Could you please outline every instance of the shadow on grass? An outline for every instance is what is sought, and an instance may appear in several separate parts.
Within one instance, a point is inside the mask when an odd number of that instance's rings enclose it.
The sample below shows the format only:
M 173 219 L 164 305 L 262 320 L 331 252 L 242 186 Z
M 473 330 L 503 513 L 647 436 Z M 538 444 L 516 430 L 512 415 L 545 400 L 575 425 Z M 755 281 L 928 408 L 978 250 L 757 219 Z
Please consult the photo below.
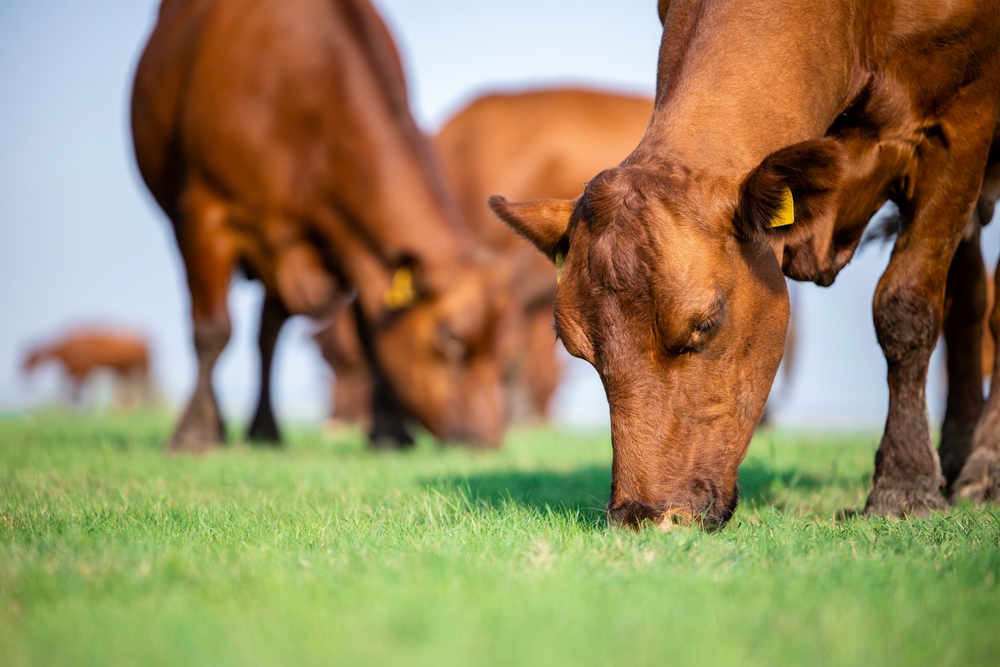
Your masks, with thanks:
M 779 504 L 778 500 L 780 493 L 788 491 L 814 491 L 831 486 L 831 480 L 795 469 L 777 469 L 763 462 L 755 460 L 745 462 L 740 466 L 738 480 L 740 491 L 741 503 L 753 504 L 759 506 L 771 506 Z
M 463 490 L 471 502 L 483 502 L 495 508 L 501 508 L 512 503 L 527 509 L 565 515 L 574 518 L 581 523 L 593 525 L 604 521 L 604 508 L 610 486 L 610 466 L 593 465 L 566 472 L 549 470 L 529 471 L 497 471 L 430 479 L 430 486 L 444 491 Z
M 528 471 L 509 470 L 443 477 L 430 480 L 428 485 L 443 492 L 462 492 L 473 502 L 483 502 L 498 509 L 513 503 L 522 508 L 565 515 L 585 524 L 600 525 L 605 521 L 604 510 L 610 487 L 610 465 L 590 465 L 568 472 L 550 470 Z M 814 491 L 837 484 L 838 480 L 833 480 L 794 469 L 778 469 L 759 461 L 747 461 L 739 469 L 741 502 L 758 506 L 773 506 L 781 504 L 781 494 L 788 491 Z

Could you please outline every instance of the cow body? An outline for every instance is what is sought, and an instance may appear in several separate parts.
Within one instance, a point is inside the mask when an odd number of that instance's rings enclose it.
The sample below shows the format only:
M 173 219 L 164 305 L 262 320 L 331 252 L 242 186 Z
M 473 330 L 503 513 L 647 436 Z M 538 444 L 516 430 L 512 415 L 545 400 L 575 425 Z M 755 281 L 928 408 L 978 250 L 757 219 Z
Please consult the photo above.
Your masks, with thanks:
M 505 297 L 496 287 L 501 278 L 481 257 L 479 246 L 459 221 L 459 212 L 431 149 L 410 115 L 401 65 L 392 40 L 377 14 L 365 0 L 166 0 L 136 73 L 132 110 L 136 156 L 144 180 L 172 222 L 187 272 L 199 369 L 197 387 L 171 441 L 171 449 L 200 451 L 220 444 L 223 430 L 211 383 L 211 371 L 231 332 L 225 294 L 235 269 L 263 283 L 267 294 L 260 332 L 263 374 L 261 399 L 250 437 L 278 440 L 268 389 L 271 358 L 281 325 L 290 314 L 321 315 L 353 291 L 365 337 L 365 353 L 387 405 L 420 421 L 439 438 L 497 444 L 502 433 L 496 396 L 498 335 Z
M 128 386 L 148 398 L 151 394 L 149 370 L 149 348 L 144 339 L 140 336 L 119 331 L 102 329 L 81 329 L 68 332 L 52 343 L 34 348 L 27 354 L 22 364 L 24 373 L 30 373 L 40 366 L 49 363 L 56 363 L 63 368 L 70 383 L 71 395 L 75 401 L 79 401 L 81 390 L 88 380 L 97 372 L 103 370 L 112 371 L 120 388 Z M 123 395 L 135 392 L 122 392 L 123 403 L 132 397 Z
M 514 267 L 516 307 L 522 312 L 523 330 L 518 338 L 522 343 L 504 373 L 508 425 L 523 425 L 544 419 L 560 377 L 552 323 L 552 303 L 555 293 L 554 268 L 532 245 L 495 217 L 486 202 L 491 193 L 501 191 L 519 199 L 579 196 L 585 183 L 607 165 L 621 160 L 636 146 L 646 127 L 653 104 L 648 98 L 578 89 L 552 89 L 510 94 L 489 94 L 476 99 L 445 123 L 434 141 L 466 222 L 474 235 Z M 336 421 L 369 423 L 368 400 L 372 387 L 356 333 L 353 314 L 346 305 L 316 337 L 323 355 L 335 370 L 333 414 Z
M 591 362 L 601 375 L 611 406 L 614 458 L 609 516 L 627 524 L 702 521 L 715 526 L 729 519 L 738 499 L 736 476 L 778 365 L 788 317 L 788 298 L 782 274 L 828 286 L 851 257 L 872 214 L 889 198 L 899 205 L 903 221 L 890 264 L 879 283 L 873 304 L 877 337 L 888 361 L 890 404 L 867 512 L 892 515 L 919 513 L 943 507 L 941 464 L 932 443 L 924 393 L 928 361 L 943 323 L 949 271 L 973 212 L 991 153 L 1000 99 L 1000 7 L 988 0 L 941 3 L 923 0 L 884 2 L 789 0 L 681 0 L 660 5 L 664 20 L 655 108 L 642 142 L 626 160 L 592 180 L 578 201 L 492 202 L 495 211 L 565 269 L 556 300 L 557 326 L 568 351 Z M 955 280 L 955 298 L 973 303 L 982 281 L 971 274 Z

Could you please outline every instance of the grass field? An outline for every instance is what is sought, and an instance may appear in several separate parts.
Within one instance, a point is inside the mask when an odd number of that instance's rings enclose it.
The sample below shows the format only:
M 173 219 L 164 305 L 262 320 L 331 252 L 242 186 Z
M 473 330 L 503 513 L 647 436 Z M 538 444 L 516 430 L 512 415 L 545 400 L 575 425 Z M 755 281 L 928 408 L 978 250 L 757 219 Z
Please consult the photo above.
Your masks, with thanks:
M 167 457 L 159 449 L 171 426 L 164 417 L 81 417 L 39 414 L 0 419 L 0 666 L 31 665 L 429 665 L 995 665 L 1000 664 L 1000 515 L 966 506 L 928 520 L 831 520 L 836 510 L 864 504 L 878 435 L 759 433 L 741 470 L 742 503 L 732 523 L 716 534 L 684 528 L 669 534 L 611 530 L 601 514 L 609 486 L 610 446 L 607 433 L 514 432 L 500 454 L 440 449 L 428 440 L 406 454 L 370 454 L 357 435 L 335 437 L 306 429 L 292 430 L 286 451 L 265 451 L 238 444 L 205 458 Z

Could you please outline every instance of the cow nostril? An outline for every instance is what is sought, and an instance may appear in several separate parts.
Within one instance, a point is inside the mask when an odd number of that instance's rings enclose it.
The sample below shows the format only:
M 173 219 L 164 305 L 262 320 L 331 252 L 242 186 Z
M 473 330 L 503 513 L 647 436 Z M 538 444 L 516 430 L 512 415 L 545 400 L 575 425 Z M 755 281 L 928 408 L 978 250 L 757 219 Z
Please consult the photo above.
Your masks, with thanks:
M 607 510 L 608 519 L 612 523 L 624 525 L 634 528 L 639 528 L 644 522 L 649 521 L 657 523 L 661 510 L 645 504 L 629 500 L 614 506 L 609 503 Z

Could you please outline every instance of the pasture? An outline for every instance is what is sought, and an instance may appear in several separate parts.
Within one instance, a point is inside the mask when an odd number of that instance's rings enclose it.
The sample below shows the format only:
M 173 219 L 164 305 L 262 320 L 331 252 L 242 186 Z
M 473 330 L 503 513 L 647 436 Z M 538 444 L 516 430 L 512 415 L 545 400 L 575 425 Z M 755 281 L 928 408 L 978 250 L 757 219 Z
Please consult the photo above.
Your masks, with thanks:
M 861 507 L 868 492 L 878 434 L 758 433 L 740 473 L 743 500 L 732 523 L 714 534 L 684 528 L 671 533 L 612 530 L 602 516 L 610 479 L 610 443 L 606 432 L 521 431 L 509 435 L 505 450 L 493 454 L 441 448 L 426 438 L 411 452 L 379 455 L 366 450 L 360 434 L 335 435 L 293 427 L 285 452 L 234 445 L 200 459 L 162 453 L 172 420 L 161 415 L 89 417 L 39 413 L 0 419 L 0 665 L 377 665 L 792 665 L 995 665 L 1000 656 L 1000 512 L 963 507 L 926 520 L 832 519 L 838 508 Z

